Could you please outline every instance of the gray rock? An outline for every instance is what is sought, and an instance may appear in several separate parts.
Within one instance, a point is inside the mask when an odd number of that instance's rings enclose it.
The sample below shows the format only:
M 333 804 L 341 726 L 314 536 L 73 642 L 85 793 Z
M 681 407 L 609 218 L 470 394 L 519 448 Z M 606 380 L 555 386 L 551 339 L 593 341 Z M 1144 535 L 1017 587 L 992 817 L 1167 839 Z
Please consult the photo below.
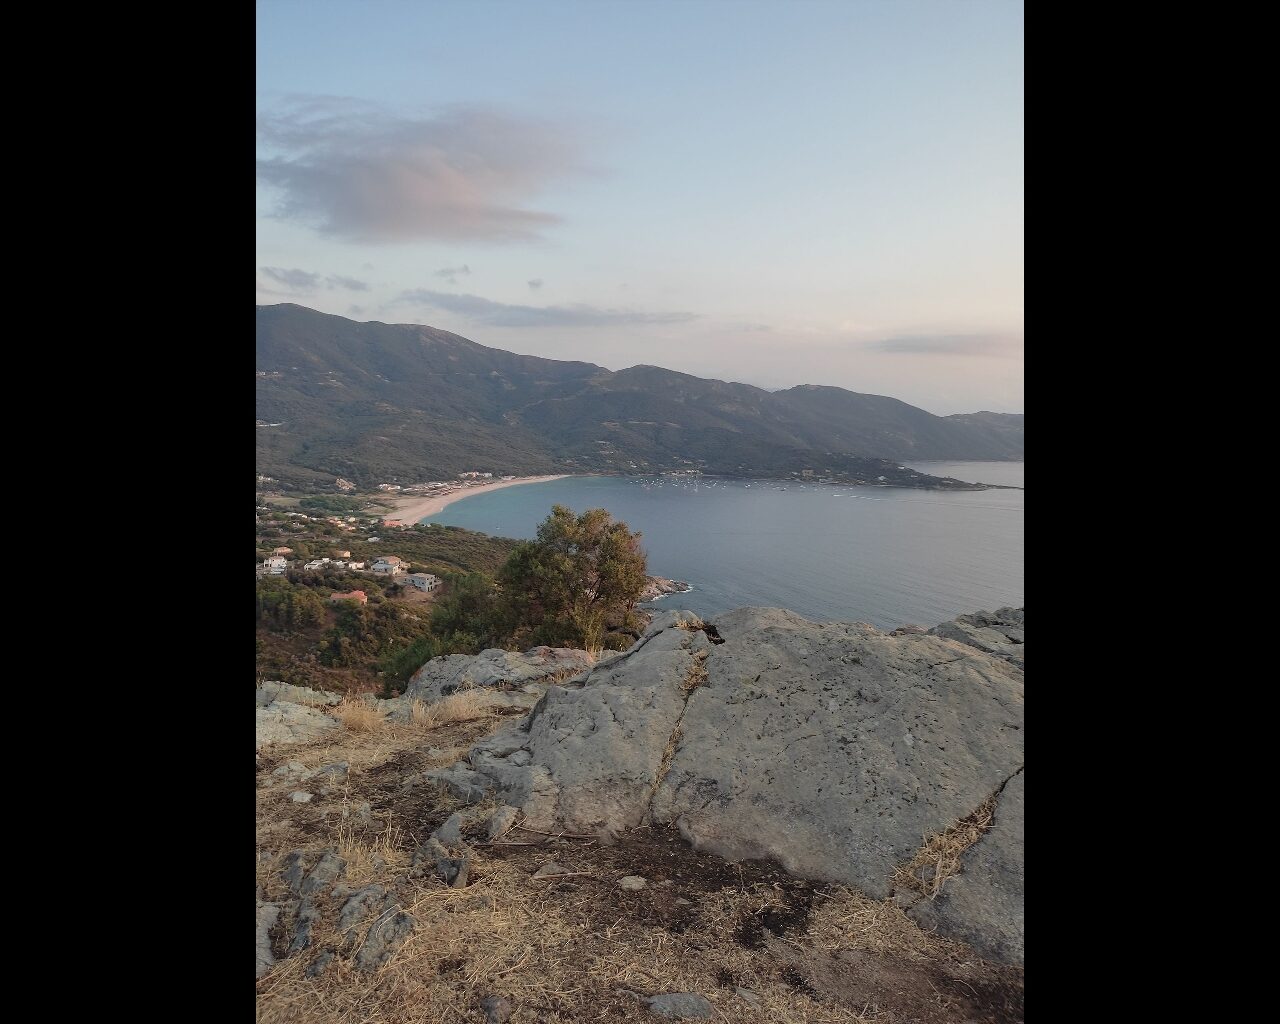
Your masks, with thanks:
M 735 987 L 735 994 L 753 1006 L 759 1006 L 762 1000 L 758 994 L 748 989 L 741 987 Z
M 712 1004 L 702 995 L 690 993 L 670 993 L 648 997 L 646 1001 L 650 1010 L 661 1016 L 674 1019 L 707 1019 L 712 1017 L 714 1012 Z
M 381 915 L 370 928 L 369 933 L 353 960 L 357 968 L 367 972 L 372 971 L 383 965 L 404 943 L 412 933 L 415 923 L 413 916 L 403 911 Z
M 926 634 L 928 631 L 924 626 L 916 624 L 905 624 L 896 628 L 890 632 L 889 636 L 899 636 L 917 634 Z
M 942 623 L 930 630 L 930 634 L 946 638 L 987 653 L 996 655 L 1020 666 L 1024 665 L 1024 610 L 1020 608 L 1004 607 L 994 612 L 980 611 Z
M 347 778 L 349 773 L 349 766 L 346 761 L 336 763 L 322 766 L 319 770 L 320 773 L 329 776 L 331 781 L 335 782 L 339 782 Z
M 887 635 L 864 623 L 815 623 L 779 609 L 741 609 L 715 620 L 721 643 L 712 644 L 693 615 L 672 612 L 656 620 L 638 644 L 573 687 L 551 686 L 531 714 L 472 747 L 464 771 L 466 784 L 480 790 L 484 779 L 500 798 L 521 810 L 534 828 L 619 832 L 645 821 L 673 822 L 692 845 L 732 860 L 772 858 L 796 875 L 853 886 L 879 900 L 888 897 L 894 868 L 912 857 L 924 836 L 941 831 L 972 812 L 1023 766 L 1023 672 L 1011 660 L 932 634 Z M 994 612 L 1016 626 L 1021 612 Z M 974 870 L 1004 871 L 995 860 Z M 529 764 L 515 763 L 517 753 L 529 753 Z M 1020 930 L 1021 906 L 999 911 L 1017 915 Z
M 489 819 L 487 823 L 487 835 L 491 841 L 511 830 L 518 818 L 520 813 L 518 809 L 509 805 L 503 805 Z
M 259 903 L 256 908 L 256 977 L 261 978 L 276 962 L 273 954 L 270 930 L 277 922 L 280 908 L 276 905 Z
M 510 652 L 498 649 L 489 649 L 476 656 L 452 655 L 430 660 L 412 676 L 401 699 L 420 699 L 432 702 L 461 689 L 484 688 L 516 691 L 529 684 L 543 682 L 552 677 L 565 677 L 586 671 L 594 665 L 594 659 L 586 651 L 563 648 L 536 647 L 524 653 Z
M 568 873 L 568 869 L 555 862 L 548 862 L 539 867 L 531 877 L 539 879 L 551 876 L 563 875 Z
M 458 846 L 462 841 L 461 830 L 464 823 L 461 813 L 455 812 L 431 835 L 446 847 Z
M 481 1000 L 480 1007 L 485 1016 L 486 1024 L 507 1024 L 515 1010 L 510 1002 L 504 998 L 496 996 L 489 996 Z
M 986 958 L 1007 963 L 1022 964 L 1024 954 L 1024 774 L 1019 774 L 1008 782 L 998 799 L 992 826 L 984 836 L 962 856 L 960 874 L 946 880 L 940 893 L 932 900 L 920 900 L 909 913 L 921 925 L 967 943 Z
M 638 891 L 644 889 L 648 884 L 647 879 L 641 876 L 630 875 L 622 877 L 619 881 L 619 887 L 627 891 Z
M 361 922 L 369 916 L 387 895 L 384 886 L 373 884 L 358 890 L 347 899 L 339 913 L 338 927 L 348 942 L 353 942 L 355 938 L 355 930 Z
M 424 773 L 426 778 L 444 785 L 451 794 L 468 804 L 479 803 L 492 787 L 491 779 L 461 765 L 456 765 L 445 769 L 433 770 Z
M 298 911 L 293 938 L 288 949 L 288 956 L 292 957 L 306 949 L 311 944 L 311 932 L 314 925 L 319 916 L 319 910 L 311 896 L 306 896 L 298 903 Z
M 293 893 L 298 894 L 307 872 L 305 864 L 305 854 L 299 850 L 295 850 L 286 856 L 281 868 L 281 875 Z
M 298 890 L 301 895 L 307 896 L 333 886 L 345 871 L 346 863 L 332 848 L 325 851 L 315 866 L 302 882 Z
M 338 694 L 274 681 L 269 681 L 256 688 L 256 707 L 264 708 L 277 701 L 303 705 L 324 706 L 337 706 L 343 698 Z
M 290 800 L 296 803 L 309 803 L 313 798 L 313 794 L 305 791 L 295 791 L 290 794 Z
M 309 768 L 297 761 L 289 761 L 273 770 L 272 775 L 275 777 L 300 782 L 305 781 L 317 774 L 316 770 Z
M 267 706 L 256 708 L 256 748 L 261 749 L 267 745 L 307 742 L 319 739 L 338 727 L 337 722 L 326 714 L 299 704 L 277 701 Z

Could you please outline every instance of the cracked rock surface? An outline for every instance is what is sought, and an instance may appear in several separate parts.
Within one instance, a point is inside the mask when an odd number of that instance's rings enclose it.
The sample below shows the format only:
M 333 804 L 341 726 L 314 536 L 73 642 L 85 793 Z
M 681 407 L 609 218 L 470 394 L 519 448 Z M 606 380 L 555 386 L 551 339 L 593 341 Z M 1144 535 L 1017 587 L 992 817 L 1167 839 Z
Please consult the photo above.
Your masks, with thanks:
M 536 828 L 615 832 L 647 822 L 674 823 L 693 846 L 733 860 L 771 858 L 796 875 L 850 885 L 879 900 L 888 896 L 895 866 L 910 859 L 925 837 L 968 815 L 1009 781 L 997 811 L 997 826 L 966 855 L 962 873 L 918 919 L 1001 959 L 1021 960 L 1022 896 L 1021 777 L 1009 782 L 1023 766 L 1023 675 L 1020 663 L 936 633 L 885 634 L 864 623 L 814 623 L 784 610 L 746 608 L 719 617 L 707 629 L 688 611 L 660 614 L 633 649 L 547 691 L 528 716 L 474 745 L 467 760 L 468 783 L 521 810 Z

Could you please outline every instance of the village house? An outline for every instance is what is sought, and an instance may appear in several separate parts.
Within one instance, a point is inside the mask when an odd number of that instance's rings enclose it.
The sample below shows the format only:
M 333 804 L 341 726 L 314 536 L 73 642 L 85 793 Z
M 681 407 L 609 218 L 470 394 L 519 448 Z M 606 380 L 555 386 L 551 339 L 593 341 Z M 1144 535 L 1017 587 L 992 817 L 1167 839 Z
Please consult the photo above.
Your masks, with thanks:
M 292 548 L 285 546 L 273 548 L 272 555 L 275 556 L 285 556 L 290 555 L 294 552 Z
M 406 572 L 406 563 L 397 556 L 384 556 L 377 559 L 371 566 L 371 571 L 377 574 L 390 575 L 394 576 Z
M 408 575 L 407 582 L 418 589 L 426 592 L 430 592 L 440 586 L 442 581 L 436 575 L 425 573 L 413 573 Z
M 316 570 L 330 563 L 330 559 L 326 557 L 325 558 L 315 559 L 306 563 L 304 566 L 304 570 Z
M 402 520 L 395 519 L 384 519 L 382 525 L 389 527 L 400 527 L 404 525 Z
M 286 559 L 279 555 L 273 555 L 264 560 L 263 566 L 267 574 L 285 574 L 288 564 Z
M 361 570 L 365 569 L 366 563 L 362 561 L 352 561 L 348 564 L 348 568 L 354 570 Z
M 338 558 L 349 559 L 351 556 L 351 550 L 341 550 L 336 553 Z
M 335 559 L 330 563 L 332 567 L 340 569 L 347 568 L 349 564 L 344 560 L 339 559 Z
M 330 598 L 330 602 L 334 603 L 345 600 L 353 600 L 362 605 L 366 605 L 368 601 L 366 592 L 362 590 L 354 590 L 347 593 L 333 593 Z

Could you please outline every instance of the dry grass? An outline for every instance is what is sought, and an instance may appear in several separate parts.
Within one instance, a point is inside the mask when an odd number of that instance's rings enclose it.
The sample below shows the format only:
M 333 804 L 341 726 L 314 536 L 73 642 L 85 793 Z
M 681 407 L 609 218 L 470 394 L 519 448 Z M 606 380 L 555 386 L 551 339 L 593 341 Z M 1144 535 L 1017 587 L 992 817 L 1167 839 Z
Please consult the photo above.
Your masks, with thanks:
M 334 836 L 334 844 L 339 855 L 347 862 L 345 881 L 351 886 L 361 886 L 373 880 L 380 874 L 406 867 L 410 859 L 408 850 L 409 840 L 403 830 L 389 817 L 385 828 L 373 833 L 352 818 L 349 799 L 344 801 L 342 816 Z
M 367 734 L 379 731 L 386 726 L 386 712 L 372 702 L 359 699 L 346 698 L 336 707 L 335 711 L 343 728 L 349 732 Z
M 681 687 L 682 692 L 686 697 L 708 680 L 709 675 L 705 665 L 709 652 L 705 651 L 700 651 L 693 654 L 693 663 Z
M 479 689 L 467 689 L 457 691 L 429 705 L 419 699 L 413 701 L 410 711 L 410 724 L 421 729 L 433 729 L 449 723 L 472 721 L 489 717 L 492 713 L 492 705 L 487 703 L 483 691 Z
M 928 836 L 911 861 L 898 867 L 893 876 L 895 886 L 919 892 L 932 899 L 940 893 L 947 880 L 959 873 L 962 855 L 983 836 L 992 825 L 997 798 L 995 794 L 971 814 L 938 833 Z

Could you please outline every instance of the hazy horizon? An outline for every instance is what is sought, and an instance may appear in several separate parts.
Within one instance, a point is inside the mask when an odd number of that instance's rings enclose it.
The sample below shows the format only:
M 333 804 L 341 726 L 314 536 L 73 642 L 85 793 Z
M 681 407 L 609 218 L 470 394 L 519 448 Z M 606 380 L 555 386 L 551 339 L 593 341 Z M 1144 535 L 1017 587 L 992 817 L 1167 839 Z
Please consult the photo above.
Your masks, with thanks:
M 356 5 L 279 0 L 257 4 L 257 303 L 290 302 L 357 320 L 431 325 L 495 349 L 620 369 L 643 364 L 775 390 L 811 383 L 894 397 L 934 413 L 1023 412 L 1022 4 L 1005 0 L 793 3 L 705 0 L 616 3 L 438 3 L 422 7 L 376 1 Z

